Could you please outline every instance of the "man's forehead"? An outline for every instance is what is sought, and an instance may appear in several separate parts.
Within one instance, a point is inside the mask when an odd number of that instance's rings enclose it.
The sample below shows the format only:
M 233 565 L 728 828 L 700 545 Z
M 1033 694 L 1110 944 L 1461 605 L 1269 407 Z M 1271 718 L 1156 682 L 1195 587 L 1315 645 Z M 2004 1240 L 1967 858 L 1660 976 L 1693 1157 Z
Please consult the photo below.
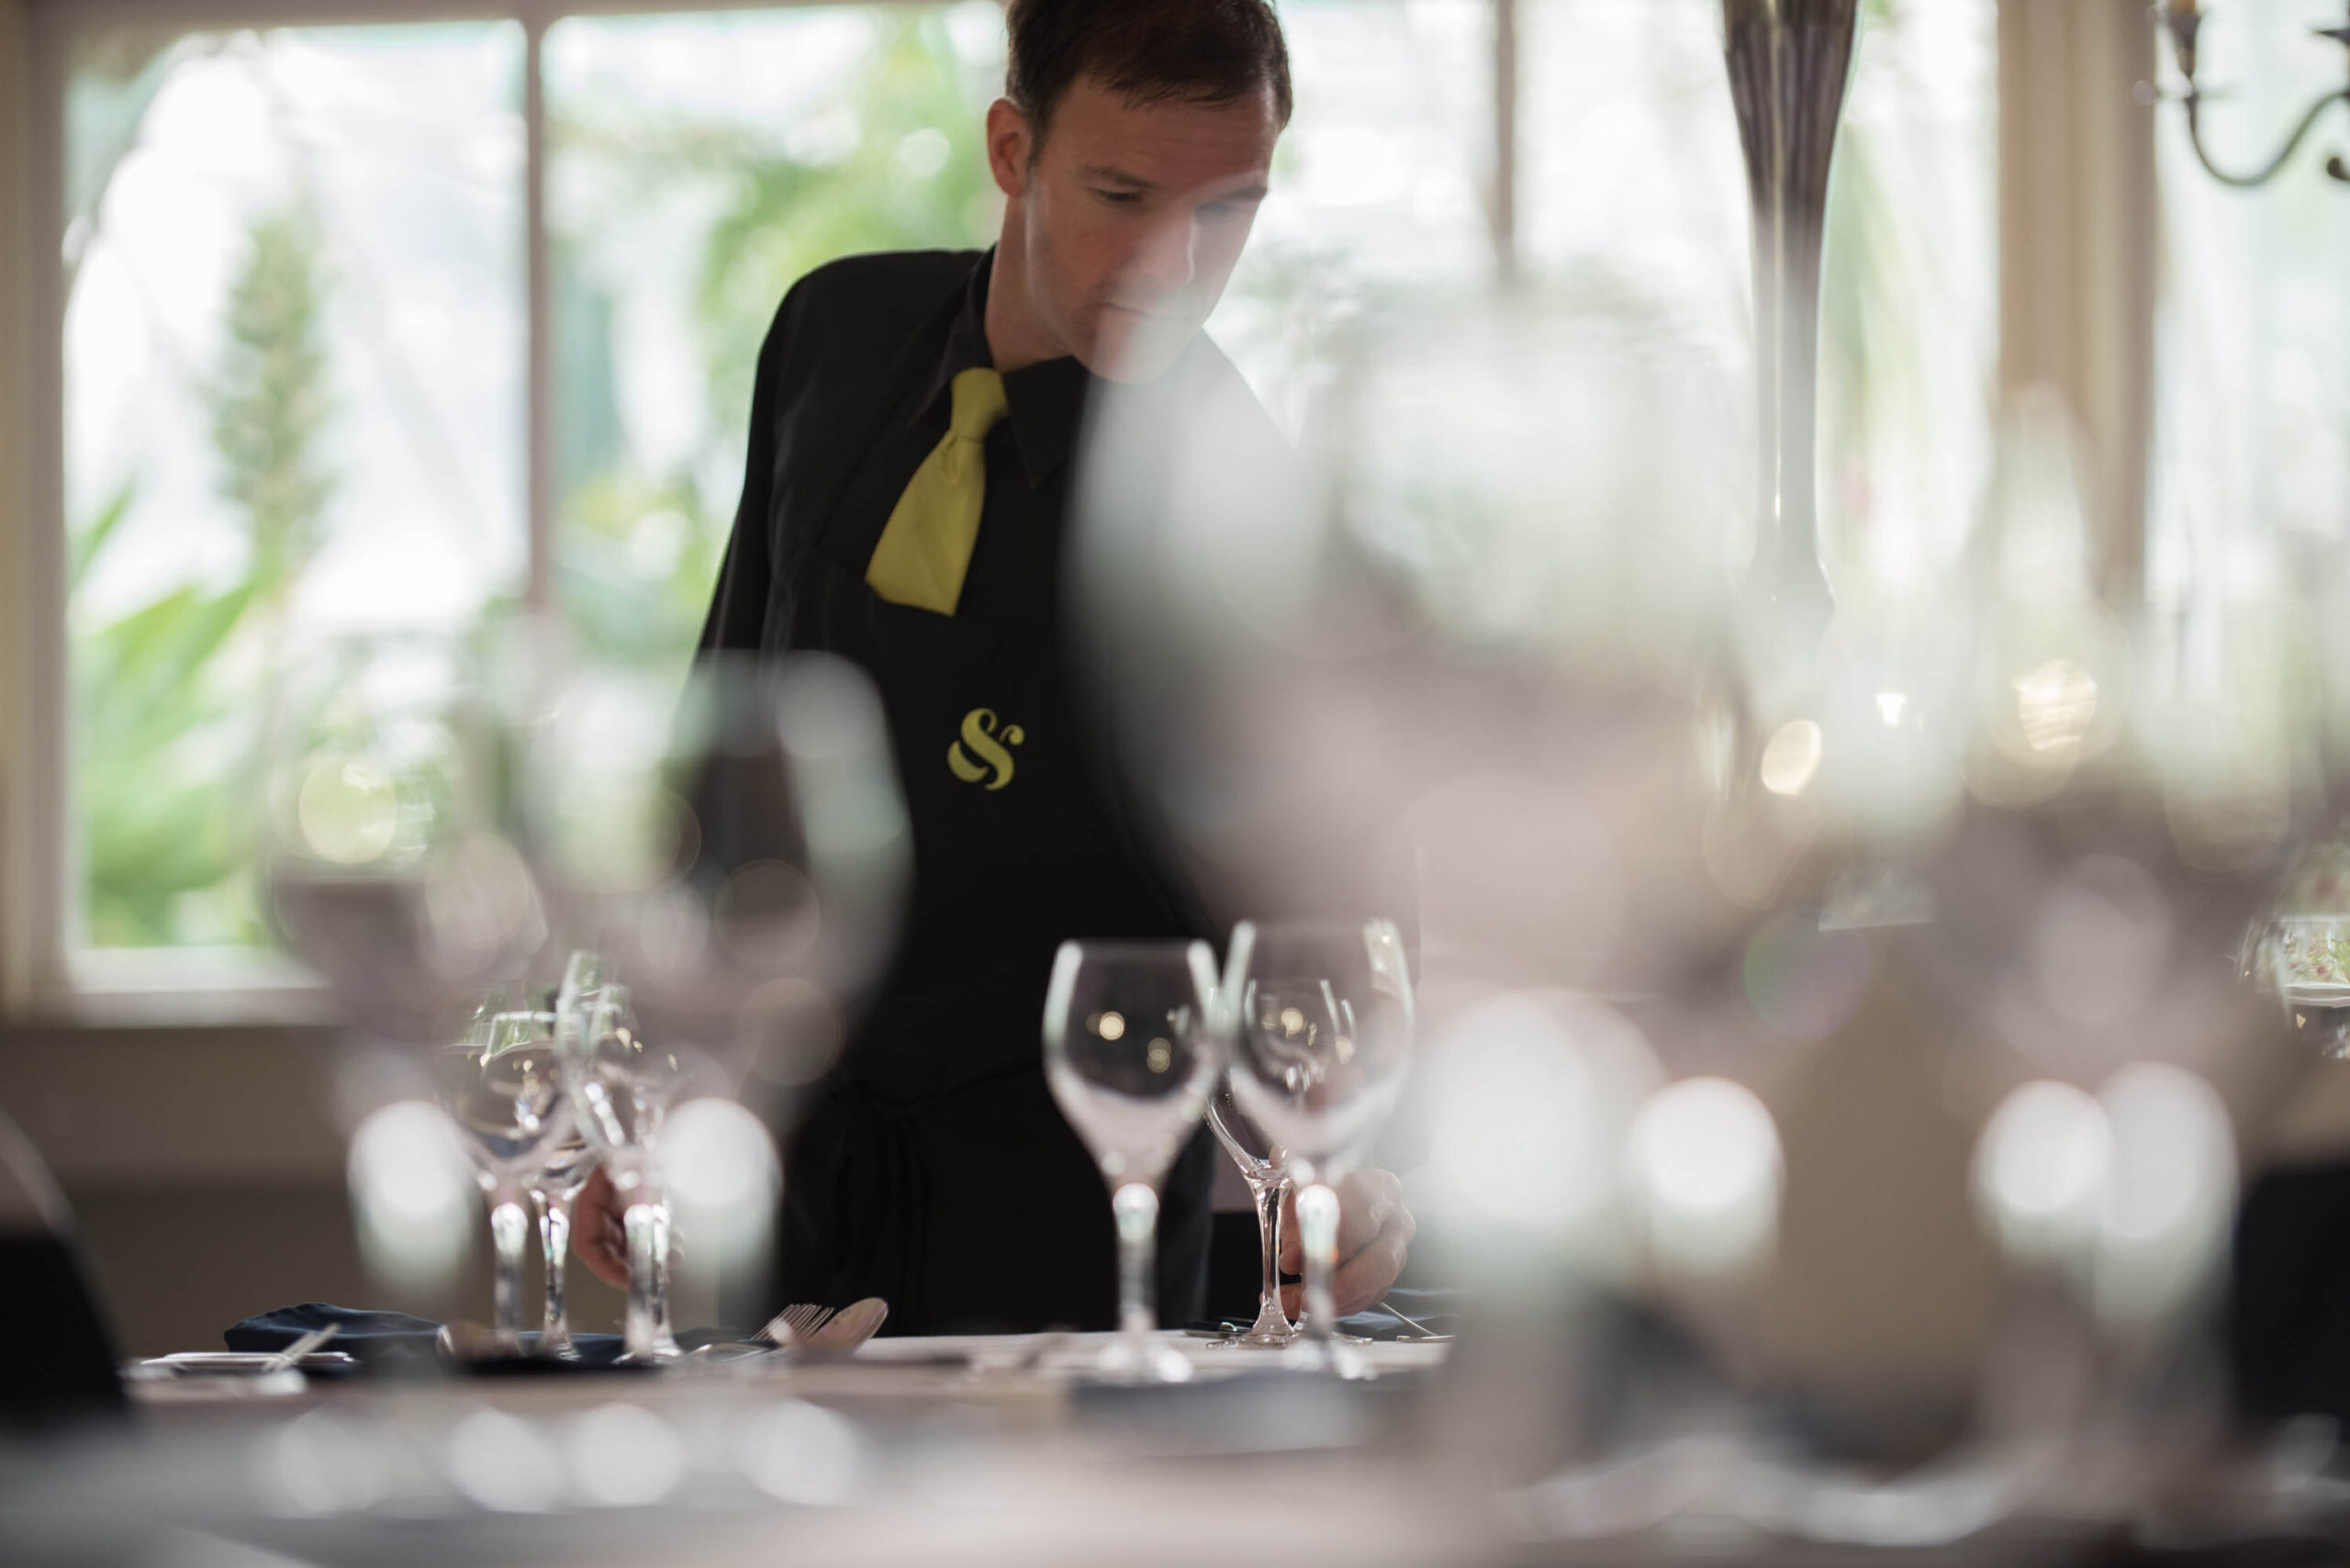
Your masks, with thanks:
M 1179 99 L 1136 101 L 1089 77 L 1080 77 L 1055 107 L 1046 144 L 1088 174 L 1115 174 L 1124 183 L 1164 188 L 1195 189 L 1214 185 L 1246 185 L 1263 183 L 1278 135 L 1269 89 L 1229 103 L 1205 104 Z

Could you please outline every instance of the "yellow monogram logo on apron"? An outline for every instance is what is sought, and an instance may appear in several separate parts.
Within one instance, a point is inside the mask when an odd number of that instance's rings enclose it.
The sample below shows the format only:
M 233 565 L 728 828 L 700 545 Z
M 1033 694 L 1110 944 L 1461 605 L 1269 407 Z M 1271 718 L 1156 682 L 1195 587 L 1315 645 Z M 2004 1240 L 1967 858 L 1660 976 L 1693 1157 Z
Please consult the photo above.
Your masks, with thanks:
M 984 787 L 996 791 L 1007 786 L 1014 774 L 1014 760 L 1006 747 L 1019 745 L 1025 738 L 1021 726 L 1006 724 L 999 730 L 997 717 L 991 709 L 980 708 L 969 711 L 961 722 L 960 741 L 950 743 L 946 758 L 951 771 L 960 780 L 974 784 L 995 775 Z

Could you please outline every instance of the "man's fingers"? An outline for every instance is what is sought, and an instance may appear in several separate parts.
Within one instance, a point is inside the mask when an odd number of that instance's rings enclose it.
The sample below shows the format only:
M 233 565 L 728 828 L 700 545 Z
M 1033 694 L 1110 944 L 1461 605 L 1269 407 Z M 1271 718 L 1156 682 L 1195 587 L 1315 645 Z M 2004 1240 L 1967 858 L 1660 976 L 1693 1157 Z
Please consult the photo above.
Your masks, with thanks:
M 576 1201 L 572 1233 L 573 1251 L 596 1277 L 615 1287 L 625 1288 L 628 1282 L 627 1257 L 624 1233 L 616 1195 L 606 1174 L 600 1167 L 593 1172 Z
M 1401 1180 L 1384 1170 L 1368 1169 L 1347 1173 L 1335 1184 L 1341 1204 L 1337 1252 L 1342 1265 L 1386 1230 L 1393 1215 L 1403 1212 Z M 1296 1190 L 1292 1187 L 1283 1197 L 1281 1266 L 1287 1272 L 1303 1271 L 1303 1237 L 1295 1215 Z
M 1342 1316 L 1369 1309 L 1382 1300 L 1402 1271 L 1416 1224 L 1407 1211 L 1397 1209 L 1390 1226 L 1343 1264 L 1333 1276 L 1332 1293 L 1337 1315 Z M 1283 1310 L 1293 1321 L 1303 1315 L 1303 1285 L 1291 1282 L 1281 1289 Z
M 1369 1169 L 1348 1172 L 1337 1185 L 1342 1204 L 1337 1252 L 1342 1266 L 1387 1231 L 1393 1216 L 1402 1211 L 1402 1191 L 1399 1178 L 1383 1170 Z
M 1408 1215 L 1403 1215 L 1340 1268 L 1333 1281 L 1332 1292 L 1337 1314 L 1341 1316 L 1367 1309 L 1381 1301 L 1402 1271 L 1408 1250 Z

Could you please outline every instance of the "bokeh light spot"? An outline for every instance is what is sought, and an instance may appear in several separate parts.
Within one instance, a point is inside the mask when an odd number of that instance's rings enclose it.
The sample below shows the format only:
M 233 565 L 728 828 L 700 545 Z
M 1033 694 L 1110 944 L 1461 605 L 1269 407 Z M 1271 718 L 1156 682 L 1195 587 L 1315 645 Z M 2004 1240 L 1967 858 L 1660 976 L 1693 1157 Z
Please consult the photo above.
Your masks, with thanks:
M 305 771 L 297 797 L 296 812 L 304 845 L 309 853 L 332 864 L 358 866 L 380 860 L 390 851 L 397 833 L 399 793 L 389 773 L 367 758 L 342 756 L 320 759 Z
M 530 1423 L 503 1412 L 483 1409 L 464 1417 L 451 1432 L 445 1455 L 446 1472 L 453 1485 L 484 1509 L 512 1513 L 544 1513 L 557 1502 L 562 1487 L 562 1467 L 551 1446 Z
M 843 1502 L 855 1487 L 863 1463 L 863 1445 L 856 1428 L 834 1411 L 792 1400 L 767 1408 L 751 1418 L 743 1430 L 737 1455 L 744 1472 L 758 1488 L 785 1502 L 813 1506 Z
M 1632 1124 L 1626 1151 L 1627 1178 L 1646 1214 L 1650 1244 L 1661 1263 L 1692 1273 L 1718 1273 L 1743 1267 L 1757 1260 L 1774 1238 L 1784 1168 L 1777 1128 L 1768 1110 L 1751 1091 L 1726 1079 L 1698 1078 L 1673 1084 L 1649 1099 Z
M 2093 1097 L 2071 1084 L 2042 1081 L 2022 1084 L 2006 1097 L 1985 1127 L 1975 1154 L 1972 1177 L 1977 1209 L 2008 1254 L 2021 1261 L 2053 1261 L 2094 1239 L 2105 1202 L 2114 1157 L 2112 1134 L 2105 1112 Z
M 651 1412 L 631 1404 L 612 1403 L 584 1413 L 570 1422 L 565 1447 L 572 1477 L 578 1495 L 591 1505 L 609 1506 L 642 1506 L 658 1502 L 676 1490 L 685 1475 L 686 1457 L 682 1443 L 667 1423 Z
M 1791 796 L 1802 793 L 1817 775 L 1822 758 L 1823 740 L 1820 725 L 1809 719 L 1795 719 L 1781 726 L 1765 745 L 1760 765 L 1760 778 L 1765 789 L 1777 795 Z

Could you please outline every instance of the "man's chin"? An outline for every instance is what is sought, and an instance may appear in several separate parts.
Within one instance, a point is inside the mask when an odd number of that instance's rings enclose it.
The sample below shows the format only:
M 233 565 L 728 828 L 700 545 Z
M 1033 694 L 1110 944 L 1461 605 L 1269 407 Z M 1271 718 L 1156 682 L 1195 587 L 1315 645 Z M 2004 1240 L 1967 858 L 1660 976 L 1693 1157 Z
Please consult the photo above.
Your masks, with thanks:
M 1167 372 L 1200 329 L 1198 323 L 1183 319 L 1155 318 L 1114 309 L 1104 309 L 1098 318 L 1091 348 L 1081 357 L 1089 371 L 1105 380 L 1130 384 L 1152 381 Z

